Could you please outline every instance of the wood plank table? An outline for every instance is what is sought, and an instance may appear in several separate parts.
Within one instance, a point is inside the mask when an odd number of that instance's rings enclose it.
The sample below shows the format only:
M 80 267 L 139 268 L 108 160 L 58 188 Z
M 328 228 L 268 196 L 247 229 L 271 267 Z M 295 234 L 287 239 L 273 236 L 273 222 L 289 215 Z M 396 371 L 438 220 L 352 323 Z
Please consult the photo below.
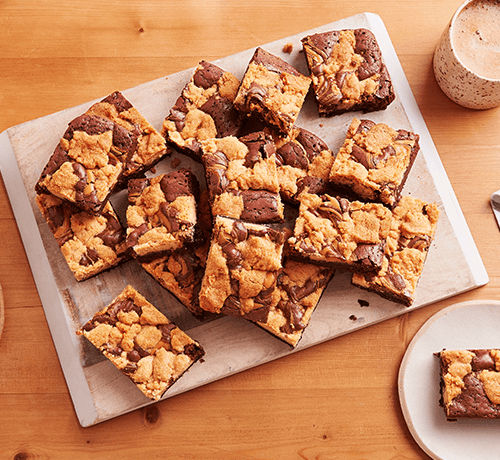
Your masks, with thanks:
M 500 186 L 497 148 L 500 143 L 498 128 L 499 109 L 477 112 L 459 107 L 446 98 L 437 85 L 432 74 L 432 54 L 438 39 L 461 0 L 419 2 L 381 0 L 296 2 L 272 0 L 132 2 L 42 2 L 0 1 L 0 131 L 103 96 L 117 89 L 122 90 L 195 66 L 201 59 L 214 60 L 357 14 L 370 11 L 381 16 L 450 180 L 490 279 L 487 285 L 335 339 L 88 428 L 82 428 L 76 416 L 3 179 L 0 179 L 0 283 L 4 296 L 5 320 L 0 342 L 0 451 L 6 459 L 129 458 L 262 459 L 428 459 L 407 428 L 399 402 L 397 379 L 402 358 L 413 336 L 432 315 L 457 302 L 498 299 L 500 284 L 500 235 L 488 199 Z

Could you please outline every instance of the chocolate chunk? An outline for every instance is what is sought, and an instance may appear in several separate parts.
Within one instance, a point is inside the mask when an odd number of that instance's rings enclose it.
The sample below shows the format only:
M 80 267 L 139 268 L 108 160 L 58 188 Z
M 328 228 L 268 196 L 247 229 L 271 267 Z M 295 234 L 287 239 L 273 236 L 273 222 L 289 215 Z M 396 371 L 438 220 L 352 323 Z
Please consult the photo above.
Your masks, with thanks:
M 98 116 L 88 115 L 81 115 L 69 123 L 68 129 L 66 131 L 63 137 L 68 140 L 72 139 L 75 131 L 82 131 L 89 135 L 98 135 L 103 133 L 107 131 L 113 131 L 114 127 L 114 123 L 111 121 L 104 118 Z
M 243 199 L 244 207 L 240 217 L 243 220 L 259 223 L 275 222 L 281 220 L 280 209 L 276 194 L 267 191 L 251 190 L 241 191 L 240 193 Z
M 378 73 L 381 66 L 381 53 L 376 41 L 375 37 L 372 32 L 366 29 L 359 29 L 355 30 L 356 41 L 355 52 L 363 57 L 364 60 L 357 72 L 359 80 L 363 80 L 372 76 Z
M 211 96 L 199 109 L 211 116 L 217 129 L 217 137 L 221 138 L 229 136 L 236 136 L 240 130 L 244 120 L 244 115 L 238 112 L 234 107 L 233 103 L 224 97 L 218 96 Z
M 491 356 L 488 350 L 473 350 L 474 356 L 471 363 L 472 369 L 474 371 L 479 371 L 487 369 L 494 370 L 495 368 L 495 362 Z
M 126 111 L 133 107 L 131 103 L 125 98 L 121 92 L 116 91 L 101 101 L 107 103 L 108 103 L 115 106 L 119 113 L 120 112 Z
M 195 85 L 202 88 L 207 89 L 216 84 L 223 74 L 223 72 L 220 68 L 205 61 L 200 62 L 201 68 L 194 73 L 193 80 Z

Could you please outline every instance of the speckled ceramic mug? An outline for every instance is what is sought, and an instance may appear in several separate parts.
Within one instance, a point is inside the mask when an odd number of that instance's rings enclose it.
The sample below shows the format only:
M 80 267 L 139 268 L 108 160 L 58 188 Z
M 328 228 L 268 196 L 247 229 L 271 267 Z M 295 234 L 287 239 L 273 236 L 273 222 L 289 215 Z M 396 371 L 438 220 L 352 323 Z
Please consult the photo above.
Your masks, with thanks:
M 458 8 L 444 32 L 435 50 L 433 63 L 435 78 L 444 93 L 453 101 L 465 107 L 473 109 L 489 109 L 500 105 L 500 0 L 468 0 Z

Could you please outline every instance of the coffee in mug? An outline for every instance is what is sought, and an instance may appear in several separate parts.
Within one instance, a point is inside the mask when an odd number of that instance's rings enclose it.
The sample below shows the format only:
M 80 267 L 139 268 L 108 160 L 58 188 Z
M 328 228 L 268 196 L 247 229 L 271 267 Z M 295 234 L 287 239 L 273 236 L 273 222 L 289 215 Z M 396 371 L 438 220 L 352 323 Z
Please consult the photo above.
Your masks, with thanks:
M 456 11 L 447 28 L 444 32 L 434 54 L 434 71 L 437 82 L 445 94 L 452 100 L 465 107 L 477 109 L 485 109 L 500 106 L 500 0 L 468 0 Z

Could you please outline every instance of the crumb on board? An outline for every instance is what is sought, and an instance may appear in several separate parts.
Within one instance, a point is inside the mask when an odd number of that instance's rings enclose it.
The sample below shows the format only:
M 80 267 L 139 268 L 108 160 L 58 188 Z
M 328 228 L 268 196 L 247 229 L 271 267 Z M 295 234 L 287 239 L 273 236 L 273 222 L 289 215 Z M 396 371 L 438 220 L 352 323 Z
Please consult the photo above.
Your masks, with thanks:
M 176 168 L 181 162 L 182 161 L 178 158 L 176 157 L 172 159 L 171 164 L 172 168 Z
M 290 43 L 286 43 L 283 48 L 283 52 L 288 54 L 292 53 L 293 49 L 293 44 L 289 42 Z

